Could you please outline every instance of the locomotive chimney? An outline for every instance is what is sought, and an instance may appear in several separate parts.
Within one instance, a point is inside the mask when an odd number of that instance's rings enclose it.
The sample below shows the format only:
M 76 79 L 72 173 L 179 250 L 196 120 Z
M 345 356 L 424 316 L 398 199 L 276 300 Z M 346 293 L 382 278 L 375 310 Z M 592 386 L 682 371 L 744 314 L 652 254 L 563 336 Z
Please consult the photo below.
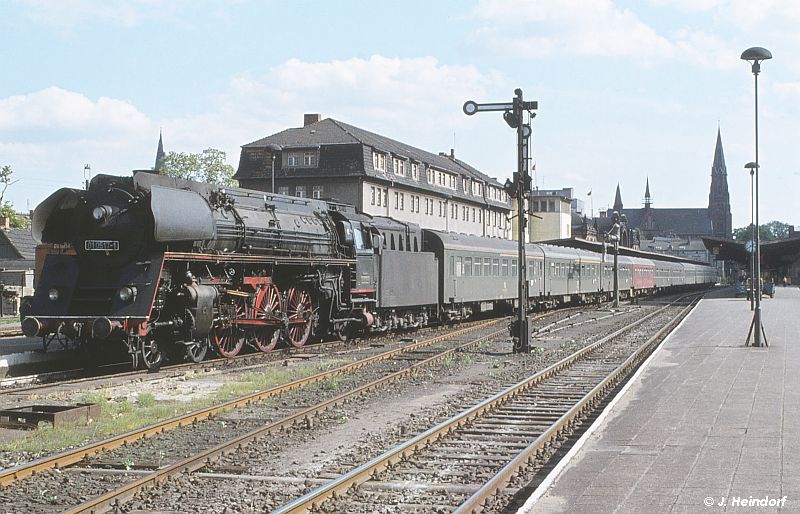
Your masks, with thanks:
M 321 119 L 321 115 L 317 113 L 311 114 L 306 113 L 308 114 L 304 114 L 304 127 L 309 125 L 315 123 L 319 122 Z

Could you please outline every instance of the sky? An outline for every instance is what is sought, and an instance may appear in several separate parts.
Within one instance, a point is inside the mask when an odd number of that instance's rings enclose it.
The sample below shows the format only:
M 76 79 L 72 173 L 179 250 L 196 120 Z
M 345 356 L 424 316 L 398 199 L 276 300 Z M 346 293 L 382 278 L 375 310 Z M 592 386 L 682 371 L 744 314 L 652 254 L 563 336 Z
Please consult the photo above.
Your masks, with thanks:
M 302 126 L 303 113 L 319 113 L 435 153 L 454 149 L 456 156 L 502 182 L 515 170 L 516 138 L 499 113 L 462 114 L 463 102 L 510 102 L 516 88 L 522 88 L 526 100 L 538 100 L 531 145 L 538 187 L 547 189 L 569 187 L 596 212 L 611 205 L 619 183 L 625 208 L 640 207 L 648 177 L 655 207 L 706 207 L 717 131 L 721 131 L 727 167 L 734 228 L 750 223 L 749 177 L 743 164 L 754 160 L 754 79 L 748 63 L 739 59 L 743 50 L 753 46 L 767 47 L 775 57 L 763 63 L 759 83 L 760 220 L 800 224 L 796 201 L 800 175 L 798 128 L 800 113 L 800 3 L 795 0 L 474 0 L 338 1 L 66 0 L 0 0 L 0 165 L 12 165 L 16 181 L 5 195 L 20 211 L 31 209 L 59 187 L 81 187 L 87 163 L 92 173 L 122 174 L 153 166 L 160 130 L 167 151 L 198 152 L 210 147 L 226 151 L 228 162 L 237 168 L 240 146 L 287 128 Z

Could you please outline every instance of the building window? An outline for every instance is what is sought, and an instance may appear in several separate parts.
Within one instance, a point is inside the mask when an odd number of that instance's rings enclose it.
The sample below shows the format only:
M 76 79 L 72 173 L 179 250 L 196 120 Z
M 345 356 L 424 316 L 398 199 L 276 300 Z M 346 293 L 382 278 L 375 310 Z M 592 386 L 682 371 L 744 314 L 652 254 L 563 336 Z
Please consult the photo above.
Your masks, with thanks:
M 449 187 L 454 190 L 456 190 L 456 176 L 452 175 L 450 175 L 449 178 Z
M 472 222 L 476 222 L 476 209 L 474 208 L 472 208 Z
M 396 175 L 405 176 L 405 161 L 402 160 L 398 158 L 394 158 L 393 161 L 394 172 Z
M 468 179 L 465 177 L 463 177 L 462 180 L 462 189 L 465 194 L 467 194 L 469 193 L 468 184 Z
M 371 191 L 371 205 L 376 205 L 376 188 L 373 186 L 372 185 L 370 189 Z
M 307 167 L 315 166 L 316 159 L 315 157 L 315 153 L 313 152 L 304 152 L 303 159 L 304 166 L 309 166 Z
M 299 164 L 299 154 L 295 153 L 289 153 L 287 159 L 287 163 L 288 167 L 297 167 Z
M 295 191 L 295 196 L 301 198 L 306 198 L 307 196 L 306 191 L 306 187 L 304 186 L 296 186 Z
M 386 172 L 386 158 L 384 154 L 373 151 L 373 166 L 375 170 Z
M 442 201 L 438 201 L 438 205 L 439 217 L 442 217 L 442 210 L 443 206 Z
M 287 195 L 287 197 L 289 193 L 288 188 L 287 186 L 282 186 L 278 187 L 278 194 Z
M 376 194 L 377 206 L 382 206 L 382 192 L 380 188 L 379 187 L 376 191 Z
M 313 199 L 321 199 L 323 194 L 323 186 L 313 186 L 312 195 Z
M 419 179 L 419 166 L 416 162 L 411 164 L 411 169 L 412 177 L 415 181 Z
M 399 209 L 399 194 L 398 192 L 394 192 L 394 207 L 395 209 Z
M 404 210 L 404 193 L 400 193 L 400 210 Z

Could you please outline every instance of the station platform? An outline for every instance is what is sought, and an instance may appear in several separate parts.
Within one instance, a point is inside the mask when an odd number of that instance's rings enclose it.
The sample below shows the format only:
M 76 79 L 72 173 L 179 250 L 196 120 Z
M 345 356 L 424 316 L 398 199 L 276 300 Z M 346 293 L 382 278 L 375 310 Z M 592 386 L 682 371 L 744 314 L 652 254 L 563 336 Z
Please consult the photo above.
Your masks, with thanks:
M 762 318 L 770 348 L 744 347 L 752 317 L 748 300 L 734 297 L 732 288 L 711 292 L 665 341 L 529 499 L 518 513 L 589 512 L 593 513 L 690 512 L 800 512 L 800 289 L 776 287 L 775 297 L 762 299 Z

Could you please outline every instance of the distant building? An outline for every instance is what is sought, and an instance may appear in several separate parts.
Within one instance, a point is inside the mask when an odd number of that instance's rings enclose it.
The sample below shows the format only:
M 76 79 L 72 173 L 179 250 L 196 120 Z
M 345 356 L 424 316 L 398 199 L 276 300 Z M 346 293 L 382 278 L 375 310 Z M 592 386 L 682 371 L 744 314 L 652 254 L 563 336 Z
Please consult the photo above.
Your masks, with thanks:
M 531 215 L 528 226 L 528 237 L 531 242 L 570 238 L 572 237 L 572 202 L 571 195 L 572 189 L 564 189 L 560 190 L 533 190 L 529 202 Z
M 2 218 L 2 225 L 0 225 L 0 296 L 3 300 L 0 304 L 0 315 L 18 315 L 20 297 L 33 295 L 33 284 L 36 247 L 36 243 L 31 234 L 30 229 L 24 229 L 10 228 L 9 218 Z
M 455 157 L 454 152 L 434 154 L 331 118 L 322 120 L 318 114 L 305 114 L 303 127 L 287 129 L 243 146 L 238 170 L 234 177 L 242 187 L 266 191 L 271 190 L 274 179 L 275 192 L 295 196 L 333 199 L 353 205 L 366 214 L 391 217 L 401 221 L 415 223 L 425 228 L 469 234 L 509 238 L 511 202 L 500 183 Z
M 642 245 L 652 245 L 654 250 L 675 255 L 686 256 L 687 252 L 692 254 L 704 261 L 710 261 L 711 256 L 706 250 L 701 253 L 702 237 L 713 236 L 730 238 L 732 233 L 730 205 L 726 169 L 720 131 L 718 130 L 712 168 L 708 207 L 698 208 L 654 208 L 648 178 L 646 183 L 642 208 L 624 208 L 619 184 L 616 191 L 614 206 L 601 214 L 597 221 L 598 238 L 607 233 L 613 223 L 612 216 L 615 211 L 626 215 L 629 229 L 636 232 L 632 235 L 631 240 L 638 238 L 642 250 L 651 250 Z M 686 243 L 676 245 L 671 243 L 681 241 Z

